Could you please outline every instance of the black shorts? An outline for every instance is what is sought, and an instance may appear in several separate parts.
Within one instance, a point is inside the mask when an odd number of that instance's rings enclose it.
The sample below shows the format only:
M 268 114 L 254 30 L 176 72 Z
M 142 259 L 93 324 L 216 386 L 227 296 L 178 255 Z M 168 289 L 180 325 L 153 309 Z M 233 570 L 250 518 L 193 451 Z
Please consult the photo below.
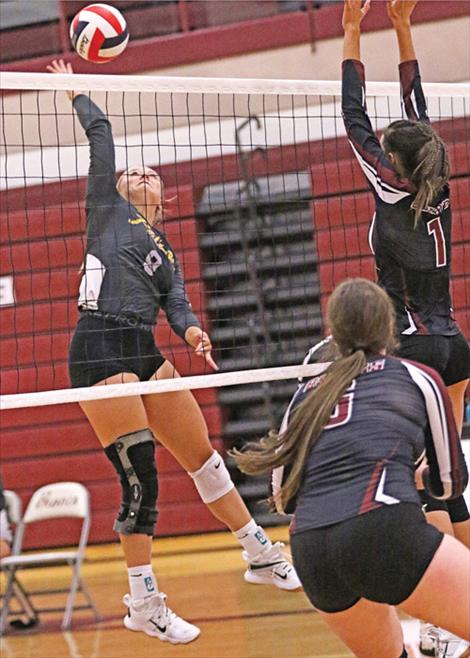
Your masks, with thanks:
M 446 386 L 450 386 L 470 377 L 470 348 L 464 336 L 460 333 L 453 336 L 428 335 L 408 336 L 400 336 L 400 346 L 396 352 L 396 356 L 416 361 L 432 368 L 440 374 Z
M 351 607 L 361 598 L 376 602 L 397 605 L 409 597 L 423 576 L 442 540 L 443 534 L 427 522 L 419 506 L 412 503 L 400 503 L 383 507 L 333 525 L 309 530 L 291 536 L 291 545 L 295 568 L 311 603 L 319 610 L 331 613 L 343 611 Z
M 160 367 L 164 363 L 165 359 L 155 345 L 153 333 L 150 328 L 145 329 L 138 326 L 134 326 L 91 313 L 81 315 L 79 320 L 71 344 L 69 354 L 69 373 L 73 388 L 91 386 L 111 376 L 121 373 L 127 372 L 136 374 L 140 380 L 144 381 L 149 379 Z

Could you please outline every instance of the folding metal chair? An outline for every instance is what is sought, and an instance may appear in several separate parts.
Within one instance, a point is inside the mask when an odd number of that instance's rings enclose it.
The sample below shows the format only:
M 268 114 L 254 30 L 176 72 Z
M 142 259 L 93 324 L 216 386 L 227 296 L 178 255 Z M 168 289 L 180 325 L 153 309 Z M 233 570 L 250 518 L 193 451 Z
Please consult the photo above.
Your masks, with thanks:
M 101 619 L 91 596 L 80 575 L 90 528 L 90 510 L 88 490 L 81 484 L 76 482 L 60 482 L 44 486 L 34 492 L 24 514 L 17 527 L 12 554 L 1 561 L 1 569 L 6 573 L 7 581 L 0 621 L 0 632 L 4 632 L 15 585 L 20 583 L 16 572 L 30 568 L 69 564 L 72 568 L 72 577 L 70 587 L 59 589 L 46 588 L 41 590 L 29 591 L 22 584 L 20 586 L 35 615 L 42 612 L 64 612 L 61 628 L 65 630 L 70 627 L 73 610 L 92 608 L 97 622 Z M 30 523 L 45 522 L 50 525 L 52 520 L 66 517 L 83 519 L 79 540 L 76 550 L 32 553 L 23 553 L 22 548 L 25 531 Z M 63 593 L 68 592 L 65 606 L 55 607 L 39 607 L 30 600 L 34 596 Z M 75 605 L 76 594 L 80 591 L 84 596 L 87 604 Z

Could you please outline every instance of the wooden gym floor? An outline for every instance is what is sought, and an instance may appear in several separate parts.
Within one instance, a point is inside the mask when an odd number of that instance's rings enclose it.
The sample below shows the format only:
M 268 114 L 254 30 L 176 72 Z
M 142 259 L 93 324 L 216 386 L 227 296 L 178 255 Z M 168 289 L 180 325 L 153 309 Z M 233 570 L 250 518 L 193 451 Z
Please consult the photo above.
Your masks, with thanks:
M 65 632 L 60 631 L 60 615 L 44 614 L 39 627 L 28 631 L 9 631 L 0 641 L 1 658 L 285 658 L 349 658 L 353 655 L 328 629 L 311 607 L 303 592 L 282 592 L 276 588 L 250 585 L 243 580 L 244 565 L 239 548 L 229 532 L 194 536 L 158 539 L 154 544 L 153 563 L 161 590 L 167 592 L 169 604 L 178 614 L 201 627 L 201 636 L 190 645 L 173 645 L 123 629 L 122 618 L 126 611 L 120 600 L 127 591 L 127 577 L 119 544 L 91 546 L 87 550 L 87 560 L 82 569 L 82 574 L 103 617 L 103 622 L 96 625 L 89 611 L 76 611 L 72 621 L 72 630 Z M 30 589 L 40 589 L 45 580 L 57 587 L 68 584 L 70 571 L 65 567 L 32 570 L 19 579 Z M 405 633 L 413 644 L 417 632 L 417 621 L 404 621 Z M 288 541 L 287 528 L 272 528 L 269 533 L 273 540 Z M 415 648 L 409 658 L 417 658 L 421 655 Z M 42 597 L 43 604 L 55 602 Z

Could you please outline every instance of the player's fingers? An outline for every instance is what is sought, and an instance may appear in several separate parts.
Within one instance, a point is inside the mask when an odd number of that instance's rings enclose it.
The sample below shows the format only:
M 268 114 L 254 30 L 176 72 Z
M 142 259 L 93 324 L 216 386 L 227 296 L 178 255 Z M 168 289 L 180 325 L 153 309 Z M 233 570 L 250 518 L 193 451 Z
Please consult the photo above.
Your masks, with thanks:
M 205 354 L 210 353 L 212 349 L 212 345 L 209 343 L 204 342 L 200 342 L 197 346 L 194 351 L 199 355 L 201 356 L 205 356 Z
M 203 331 L 200 335 L 200 340 L 196 348 L 196 349 L 211 350 L 212 346 L 211 341 L 208 335 L 204 332 Z
M 206 352 L 210 352 L 212 348 L 212 346 L 209 340 L 204 340 L 204 339 L 199 342 L 195 348 L 195 352 L 202 355 Z
M 216 363 L 213 359 L 210 352 L 205 352 L 204 354 L 206 362 L 212 369 L 218 371 L 219 369 L 218 365 Z
M 195 349 L 195 353 L 199 356 L 205 359 L 209 366 L 215 370 L 219 370 L 218 366 L 214 360 L 211 355 L 212 345 L 209 339 L 205 333 L 204 336 L 198 344 Z
M 50 71 L 51 72 L 56 72 L 57 70 L 57 60 L 52 60 L 52 62 L 46 66 L 46 70 Z
M 50 64 L 46 66 L 46 69 L 54 73 L 60 73 L 73 72 L 70 64 L 66 65 L 62 59 L 54 59 Z
M 212 360 L 211 352 L 209 349 L 201 347 L 198 346 L 195 350 L 195 354 L 199 357 L 204 358 L 204 359 L 213 369 L 217 370 L 219 369 L 217 365 L 213 359 Z

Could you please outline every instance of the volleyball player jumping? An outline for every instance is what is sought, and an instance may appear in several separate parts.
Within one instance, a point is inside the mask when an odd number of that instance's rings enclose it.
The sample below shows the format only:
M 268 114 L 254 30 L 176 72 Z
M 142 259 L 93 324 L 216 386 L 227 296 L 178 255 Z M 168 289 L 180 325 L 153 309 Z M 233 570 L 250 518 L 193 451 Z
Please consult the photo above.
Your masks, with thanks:
M 146 167 L 133 167 L 124 172 L 116 183 L 114 142 L 109 120 L 87 95 L 68 93 L 90 144 L 90 164 L 86 200 L 87 246 L 79 297 L 80 316 L 70 348 L 69 367 L 73 387 L 114 384 L 179 377 L 174 366 L 161 355 L 154 342 L 153 331 L 159 309 L 163 308 L 173 330 L 193 348 L 211 368 L 218 369 L 211 355 L 211 341 L 193 313 L 186 295 L 181 271 L 175 253 L 159 228 L 165 202 L 162 181 L 155 171 Z M 188 643 L 199 635 L 199 629 L 176 615 L 167 607 L 164 594 L 159 591 L 151 564 L 152 538 L 157 515 L 156 506 L 158 487 L 154 457 L 156 437 L 174 456 L 192 478 L 201 497 L 214 515 L 231 529 L 243 547 L 243 556 L 249 564 L 244 579 L 253 584 L 272 584 L 284 590 L 299 590 L 300 584 L 294 569 L 282 553 L 280 543 L 272 544 L 262 528 L 254 521 L 233 484 L 222 458 L 211 446 L 204 417 L 191 392 L 187 390 L 161 394 L 82 402 L 81 406 L 121 481 L 123 500 L 115 525 L 121 540 L 128 568 L 130 594 L 123 597 L 129 611 L 124 620 L 125 627 L 174 643 Z M 47 69 L 53 73 L 73 73 L 71 65 L 55 59 Z
M 402 630 L 395 606 L 410 615 L 425 618 L 470 641 L 470 551 L 462 543 L 426 522 L 415 485 L 415 463 L 425 452 L 429 464 L 423 476 L 429 493 L 442 499 L 454 498 L 464 491 L 468 476 L 449 397 L 440 376 L 430 368 L 387 355 L 395 345 L 395 314 L 389 297 L 378 285 L 364 279 L 349 279 L 338 286 L 329 299 L 328 321 L 338 354 L 335 361 L 321 375 L 303 381 L 290 403 L 279 432 L 273 432 L 235 457 L 242 471 L 251 474 L 289 467 L 273 497 L 278 509 L 294 508 L 291 543 L 295 566 L 307 596 L 329 626 L 359 658 L 406 658 Z

